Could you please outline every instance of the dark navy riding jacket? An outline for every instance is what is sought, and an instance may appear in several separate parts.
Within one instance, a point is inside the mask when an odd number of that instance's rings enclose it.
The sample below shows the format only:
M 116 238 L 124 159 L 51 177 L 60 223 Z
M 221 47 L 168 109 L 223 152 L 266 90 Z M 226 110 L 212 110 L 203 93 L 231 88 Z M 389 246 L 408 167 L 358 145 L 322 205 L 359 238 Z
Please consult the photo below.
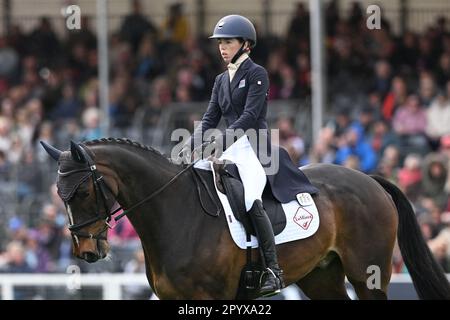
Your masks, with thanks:
M 195 145 L 198 145 L 199 133 L 203 133 L 210 129 L 216 128 L 223 116 L 227 129 L 241 129 L 245 131 L 249 129 L 257 130 L 262 129 L 266 134 L 267 139 L 270 153 L 270 140 L 266 118 L 267 110 L 267 99 L 269 87 L 268 71 L 248 58 L 242 62 L 230 83 L 228 70 L 218 75 L 215 80 L 210 101 L 206 112 L 203 116 L 201 123 L 195 131 Z M 286 203 L 295 199 L 295 195 L 302 192 L 315 193 L 319 190 L 311 185 L 306 176 L 294 165 L 285 149 L 279 148 L 279 155 L 280 164 L 278 173 L 267 176 L 274 195 L 280 202 Z M 271 149 L 280 147 L 272 145 Z M 259 147 L 257 153 L 259 159 Z M 191 145 L 194 146 L 194 140 Z

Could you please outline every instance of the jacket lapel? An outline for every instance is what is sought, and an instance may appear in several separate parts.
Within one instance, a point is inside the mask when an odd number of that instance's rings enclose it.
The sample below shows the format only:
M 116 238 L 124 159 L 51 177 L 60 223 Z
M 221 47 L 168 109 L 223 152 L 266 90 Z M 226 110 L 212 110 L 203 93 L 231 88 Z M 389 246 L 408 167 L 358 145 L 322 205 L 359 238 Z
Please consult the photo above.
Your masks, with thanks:
M 231 101 L 230 81 L 228 69 L 225 73 L 222 82 L 223 80 L 223 88 L 226 98 L 227 96 L 228 101 Z
M 234 91 L 234 90 L 238 85 L 243 77 L 247 72 L 251 64 L 251 60 L 252 59 L 248 58 L 246 60 L 242 62 L 242 63 L 238 69 L 232 80 L 230 85 L 231 89 L 231 91 L 230 93 Z M 229 74 L 228 76 L 228 83 L 229 81 Z

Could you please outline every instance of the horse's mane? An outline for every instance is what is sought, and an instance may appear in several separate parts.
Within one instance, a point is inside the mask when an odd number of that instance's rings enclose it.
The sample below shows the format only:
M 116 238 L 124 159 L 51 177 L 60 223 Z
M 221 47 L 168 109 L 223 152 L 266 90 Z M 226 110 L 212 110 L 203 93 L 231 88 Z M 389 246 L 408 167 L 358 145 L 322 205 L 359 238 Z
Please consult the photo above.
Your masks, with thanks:
M 125 145 L 137 148 L 138 149 L 145 152 L 150 152 L 155 155 L 168 162 L 172 163 L 171 159 L 166 157 L 166 156 L 157 150 L 152 147 L 145 145 L 127 138 L 100 138 L 102 139 L 97 139 L 81 142 L 87 146 L 101 145 L 110 144 L 118 144 Z

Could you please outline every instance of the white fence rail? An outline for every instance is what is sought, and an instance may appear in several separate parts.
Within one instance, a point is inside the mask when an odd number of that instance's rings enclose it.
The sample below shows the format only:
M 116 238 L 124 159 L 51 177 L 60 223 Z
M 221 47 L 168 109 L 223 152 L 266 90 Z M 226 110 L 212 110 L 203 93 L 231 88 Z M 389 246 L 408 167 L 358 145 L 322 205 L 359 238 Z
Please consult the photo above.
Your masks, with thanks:
M 129 286 L 141 286 L 145 288 L 149 286 L 145 274 L 113 274 L 109 273 L 93 274 L 86 274 L 71 273 L 67 274 L 0 274 L 0 279 L 1 299 L 6 300 L 13 300 L 15 287 L 25 286 L 28 287 L 49 287 L 56 286 L 63 287 L 74 290 L 89 287 L 102 287 L 102 298 L 105 300 L 119 300 L 123 298 L 124 287 Z M 393 274 L 391 280 L 391 286 L 397 284 L 411 284 L 411 279 L 409 275 L 405 274 Z M 447 274 L 447 278 L 450 280 L 450 274 Z
M 137 285 L 145 287 L 149 286 L 147 279 L 145 274 L 112 274 L 108 273 L 96 274 L 84 274 L 71 273 L 67 274 L 0 274 L 1 299 L 6 300 L 14 300 L 14 287 L 19 286 L 35 287 L 44 286 L 62 286 L 71 289 L 83 288 L 89 286 L 96 286 L 102 288 L 102 295 L 104 300 L 118 300 L 122 299 L 123 287 L 128 286 Z

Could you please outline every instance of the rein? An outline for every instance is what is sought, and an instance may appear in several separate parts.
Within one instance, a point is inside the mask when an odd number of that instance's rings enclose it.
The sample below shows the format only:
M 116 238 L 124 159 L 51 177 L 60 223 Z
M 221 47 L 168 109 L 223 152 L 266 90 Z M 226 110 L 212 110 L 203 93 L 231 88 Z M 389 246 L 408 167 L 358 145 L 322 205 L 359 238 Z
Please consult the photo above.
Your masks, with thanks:
M 195 165 L 198 160 L 189 165 L 173 177 L 166 183 L 156 190 L 151 194 L 137 203 L 132 206 L 128 209 L 123 211 L 121 214 L 114 218 L 115 221 L 117 221 L 144 203 L 150 200 L 154 197 L 160 193 L 174 182 L 177 178 L 188 170 L 192 168 L 191 167 Z M 111 215 L 115 215 L 114 214 L 122 209 L 120 206 L 119 208 L 114 211 Z

